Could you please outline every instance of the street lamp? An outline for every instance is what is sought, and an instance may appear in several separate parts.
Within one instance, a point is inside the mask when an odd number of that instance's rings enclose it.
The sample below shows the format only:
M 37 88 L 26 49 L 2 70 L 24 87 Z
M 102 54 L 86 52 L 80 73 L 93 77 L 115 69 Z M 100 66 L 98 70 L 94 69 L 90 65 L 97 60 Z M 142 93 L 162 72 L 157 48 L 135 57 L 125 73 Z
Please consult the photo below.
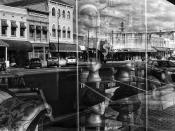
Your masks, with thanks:
M 58 31 L 57 29 L 58 37 L 58 46 L 57 51 L 58 49 L 58 56 L 59 54 L 59 34 L 60 28 L 59 24 L 60 12 L 57 12 L 57 25 Z

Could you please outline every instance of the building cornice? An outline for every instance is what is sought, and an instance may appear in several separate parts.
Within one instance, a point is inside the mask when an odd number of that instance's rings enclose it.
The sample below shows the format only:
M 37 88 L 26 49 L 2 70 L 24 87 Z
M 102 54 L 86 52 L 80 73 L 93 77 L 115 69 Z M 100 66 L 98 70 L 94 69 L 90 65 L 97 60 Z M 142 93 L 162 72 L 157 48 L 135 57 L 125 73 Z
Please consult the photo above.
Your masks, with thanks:
M 41 14 L 49 15 L 49 12 L 45 11 L 41 11 L 32 9 L 28 7 L 26 7 L 27 11 L 29 12 L 33 12 Z
M 54 0 L 47 0 L 51 3 L 52 3 L 60 5 L 67 7 L 74 8 L 74 6 L 69 4 L 65 4 L 60 2 L 58 2 Z

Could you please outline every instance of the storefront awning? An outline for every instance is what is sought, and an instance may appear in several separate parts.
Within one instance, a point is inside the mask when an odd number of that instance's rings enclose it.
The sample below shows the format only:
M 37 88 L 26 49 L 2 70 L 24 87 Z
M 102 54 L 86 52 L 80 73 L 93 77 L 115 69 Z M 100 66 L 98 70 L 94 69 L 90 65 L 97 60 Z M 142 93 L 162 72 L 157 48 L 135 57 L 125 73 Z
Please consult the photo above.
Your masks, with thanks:
M 159 51 L 166 52 L 170 51 L 170 48 L 162 47 L 152 47 L 156 50 Z
M 57 44 L 59 43 L 52 43 L 52 41 L 49 45 L 50 51 L 53 52 L 57 52 L 58 50 L 58 44 L 59 46 L 59 52 L 76 52 L 77 51 L 77 47 L 76 44 L 72 44 L 62 43 Z M 78 52 L 82 51 L 81 50 L 79 46 L 78 47 Z
M 2 40 L 0 40 L 0 47 L 8 47 L 9 45 L 5 42 Z
M 11 40 L 1 40 L 3 41 L 9 45 L 8 50 L 13 51 L 24 51 L 31 52 L 33 48 L 32 49 L 32 44 L 31 43 L 27 41 L 23 41 Z
M 136 53 L 140 53 L 138 52 L 142 53 L 147 51 L 145 49 L 135 48 L 124 48 L 116 51 L 114 52 L 129 52 L 133 53 L 131 52 Z M 148 47 L 147 52 L 155 52 L 157 51 L 153 48 L 149 48 Z
M 31 43 L 33 47 L 49 47 L 49 44 L 47 43 Z

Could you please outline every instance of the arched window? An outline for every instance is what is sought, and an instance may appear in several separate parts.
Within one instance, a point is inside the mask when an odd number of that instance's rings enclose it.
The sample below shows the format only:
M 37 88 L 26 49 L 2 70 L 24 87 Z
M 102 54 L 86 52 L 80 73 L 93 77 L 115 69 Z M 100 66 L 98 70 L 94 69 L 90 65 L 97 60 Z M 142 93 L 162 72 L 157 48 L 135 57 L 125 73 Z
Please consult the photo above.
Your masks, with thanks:
M 63 10 L 62 13 L 62 17 L 65 18 L 65 10 Z
M 63 36 L 63 38 L 66 38 L 66 29 L 64 25 L 62 32 Z
M 52 11 L 52 16 L 55 16 L 55 8 L 53 6 Z
M 71 36 L 70 33 L 71 35 L 70 27 L 68 27 L 67 34 L 67 38 L 71 38 Z
M 55 25 L 53 25 L 52 28 L 52 37 L 56 37 L 56 32 Z
M 67 14 L 67 18 L 70 19 L 70 11 L 68 11 Z
M 59 24 L 58 26 L 58 35 L 60 39 L 61 37 L 61 29 Z
M 60 17 L 60 9 L 58 9 L 58 17 Z

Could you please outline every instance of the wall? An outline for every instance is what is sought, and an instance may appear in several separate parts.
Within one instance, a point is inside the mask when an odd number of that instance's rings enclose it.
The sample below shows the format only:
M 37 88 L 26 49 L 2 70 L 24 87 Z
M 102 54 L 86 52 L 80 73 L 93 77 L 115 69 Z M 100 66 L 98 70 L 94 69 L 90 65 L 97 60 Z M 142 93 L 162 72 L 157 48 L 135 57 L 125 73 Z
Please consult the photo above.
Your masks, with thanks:
M 50 40 L 52 42 L 58 42 L 58 31 L 57 33 L 58 27 L 58 23 L 59 23 L 61 30 L 65 25 L 67 31 L 67 28 L 68 30 L 68 26 L 69 28 L 70 26 L 71 36 L 70 38 L 67 38 L 67 32 L 66 33 L 66 38 L 63 38 L 62 35 L 62 31 L 61 33 L 61 37 L 59 38 L 59 42 L 62 43 L 68 43 L 72 44 L 73 42 L 73 7 L 72 7 L 65 5 L 62 4 L 49 2 L 48 4 L 49 8 L 49 24 Z M 52 34 L 52 25 L 55 24 L 56 32 L 56 37 L 53 37 Z M 52 8 L 54 7 L 56 11 L 56 16 L 52 16 Z M 65 10 L 66 14 L 66 18 L 62 18 L 62 11 Z M 59 8 L 60 9 L 60 13 L 61 15 L 58 20 L 58 17 L 57 12 Z M 70 19 L 67 18 L 67 11 L 70 11 Z
M 27 11 L 24 9 L 23 9 L 12 7 L 1 5 L 0 6 L 0 19 L 6 19 L 7 21 L 8 26 L 7 29 L 7 36 L 2 36 L 1 29 L 1 21 L 0 24 L 0 37 L 1 39 L 16 40 L 21 40 L 26 41 L 27 39 L 27 28 L 25 31 L 25 35 L 24 37 L 20 37 L 20 22 L 24 22 L 26 27 L 27 27 L 26 21 L 27 15 Z M 11 34 L 11 22 L 12 20 L 16 21 L 16 23 L 18 27 L 16 33 L 16 37 L 12 37 Z

